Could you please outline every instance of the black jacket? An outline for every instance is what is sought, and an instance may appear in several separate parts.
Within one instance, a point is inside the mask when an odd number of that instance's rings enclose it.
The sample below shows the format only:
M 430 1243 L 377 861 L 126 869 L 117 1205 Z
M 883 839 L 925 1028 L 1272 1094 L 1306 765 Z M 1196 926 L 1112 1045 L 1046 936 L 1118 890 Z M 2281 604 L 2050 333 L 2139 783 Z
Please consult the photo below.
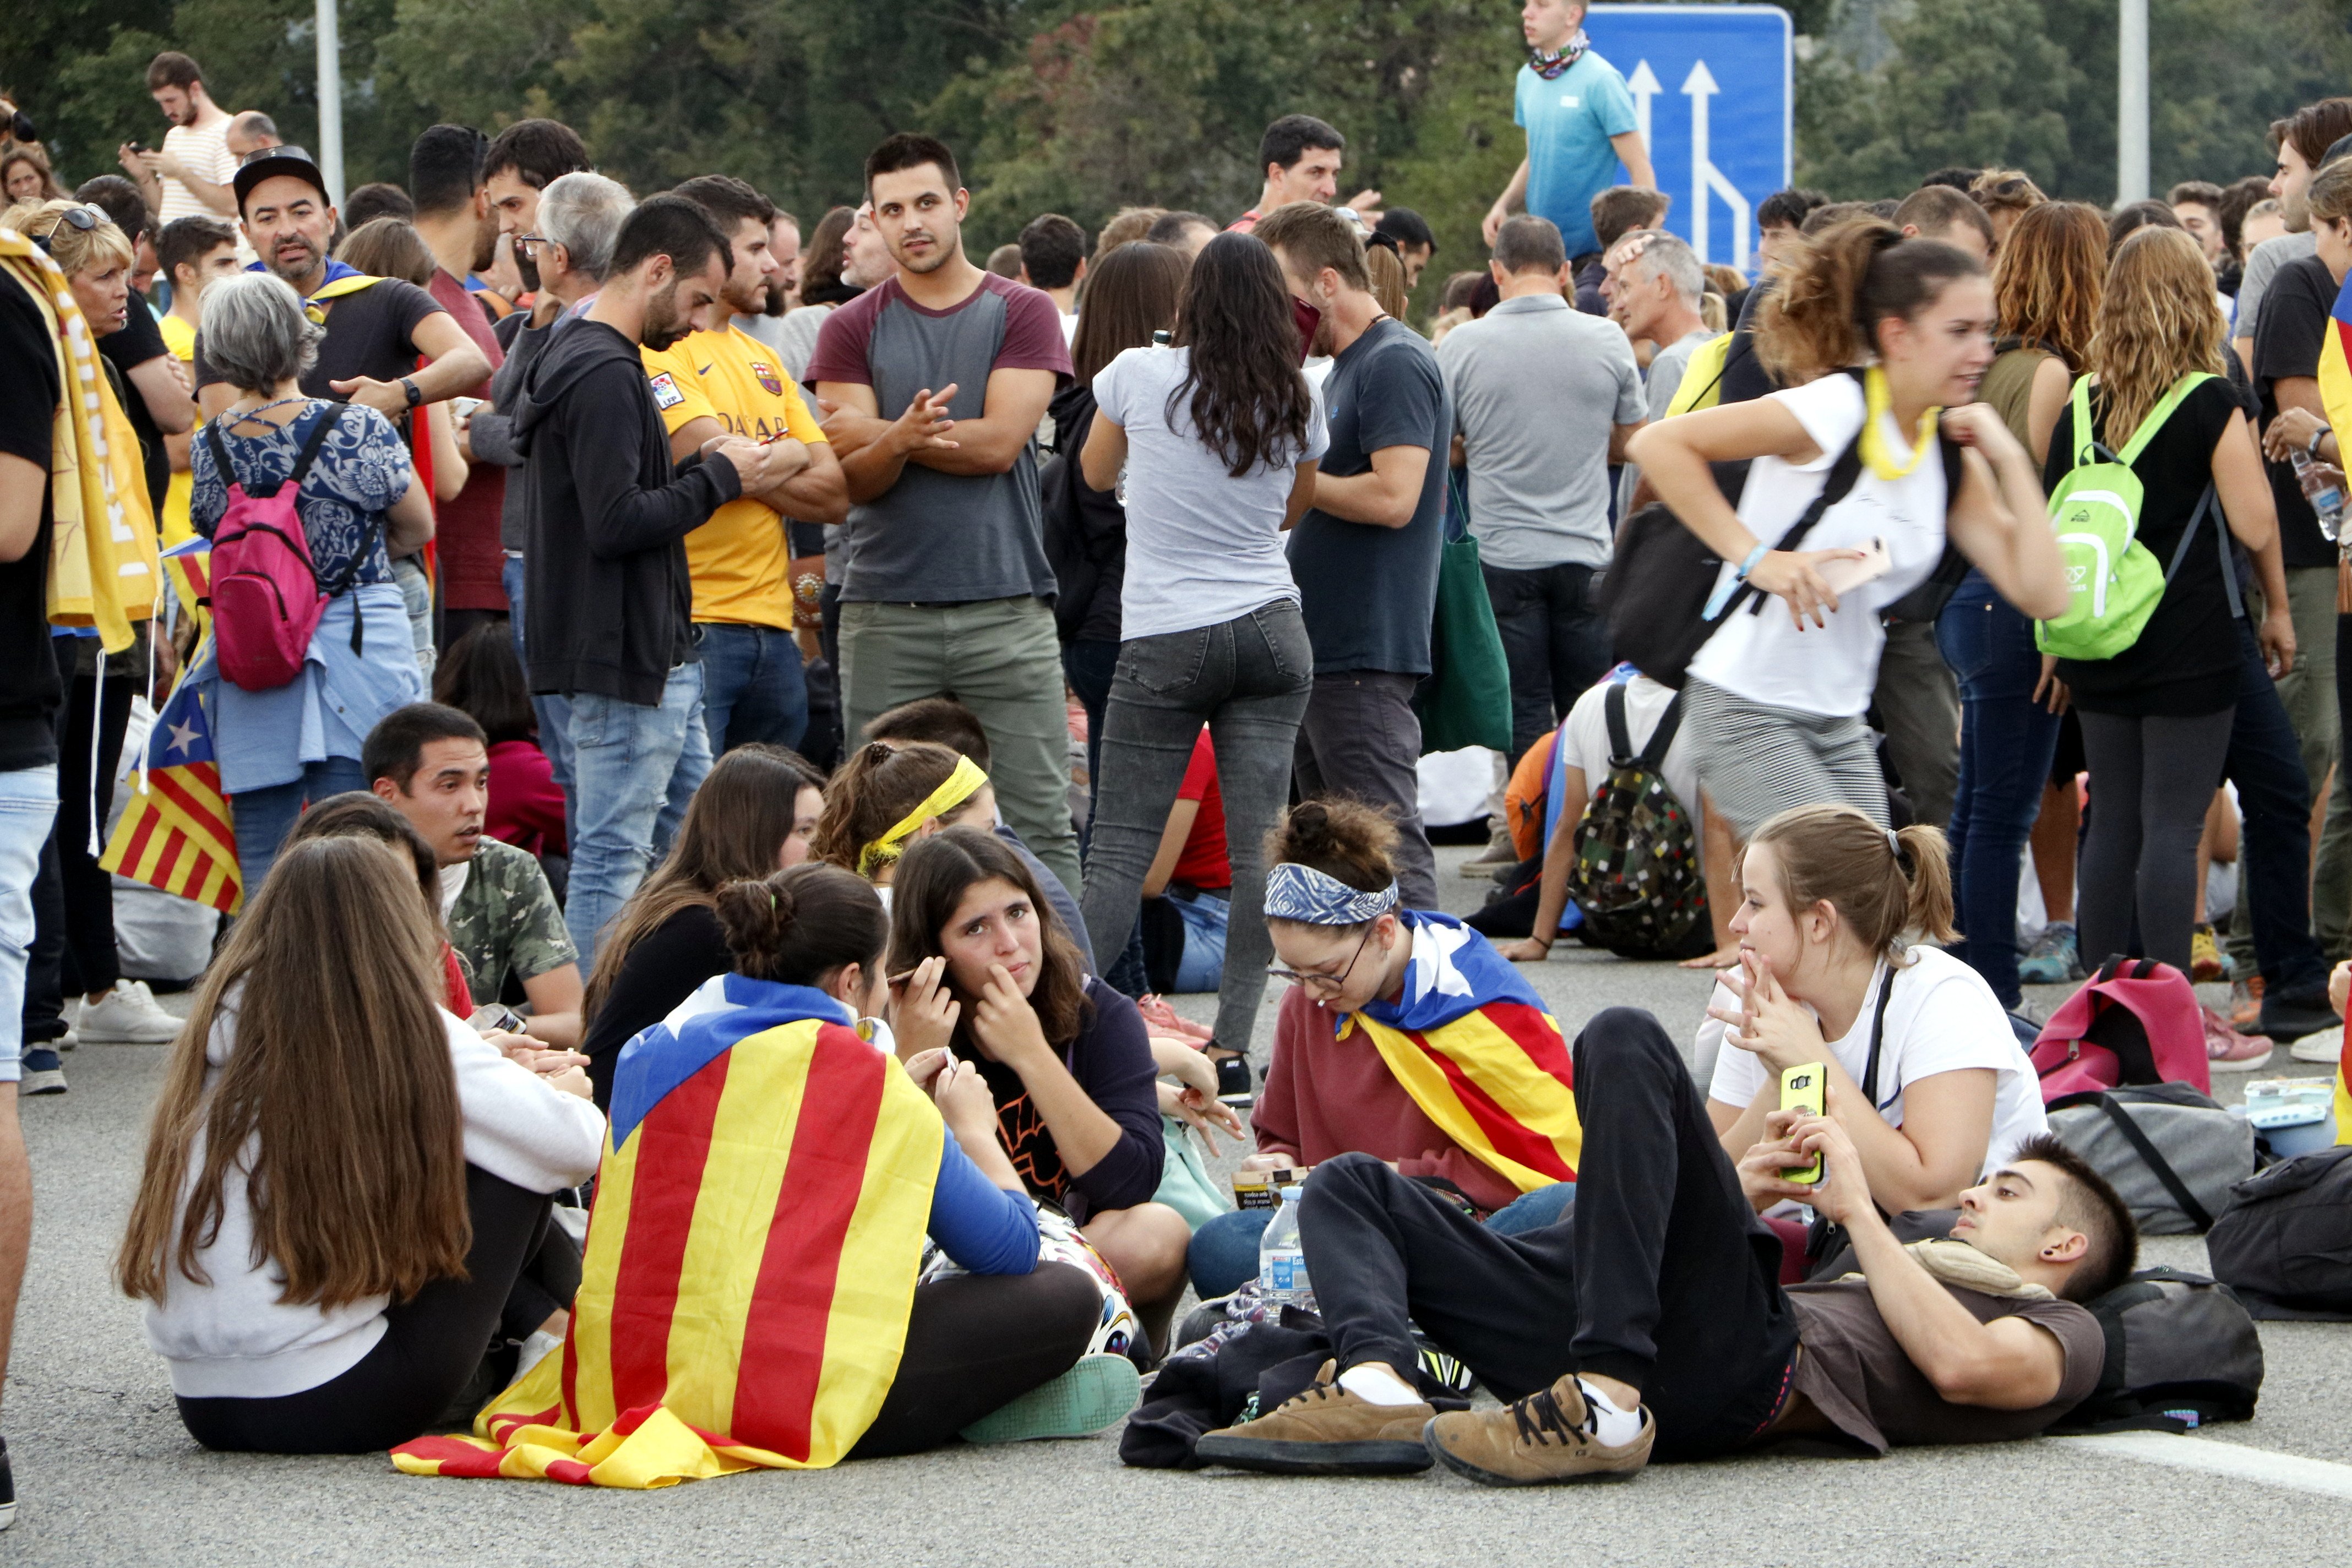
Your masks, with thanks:
M 512 406 L 512 439 L 524 459 L 526 500 L 526 658 L 533 692 L 605 695 L 645 706 L 658 706 L 669 669 L 691 657 L 691 588 L 683 537 L 742 492 L 738 473 L 727 461 L 674 463 L 637 344 L 603 322 L 583 318 L 556 333 L 529 368 Z
M 1125 513 L 1115 490 L 1096 490 L 1085 481 L 1078 459 L 1097 405 L 1090 384 L 1075 381 L 1056 393 L 1048 406 L 1055 428 L 1055 455 L 1042 467 L 1039 479 L 1045 548 L 1059 588 L 1054 605 L 1061 640 L 1120 641 L 1122 596 L 1127 547 Z

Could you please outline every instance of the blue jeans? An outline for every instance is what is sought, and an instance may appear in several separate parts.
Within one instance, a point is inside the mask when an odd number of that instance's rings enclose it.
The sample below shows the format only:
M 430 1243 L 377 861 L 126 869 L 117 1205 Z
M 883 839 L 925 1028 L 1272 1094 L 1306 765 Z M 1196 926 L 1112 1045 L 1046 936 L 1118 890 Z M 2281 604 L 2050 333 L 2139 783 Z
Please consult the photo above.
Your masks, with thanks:
M 2328 966 L 2313 934 L 2309 897 L 2310 799 L 2299 738 L 2267 668 L 2251 622 L 2242 617 L 2235 625 L 2243 655 L 2242 682 L 2224 765 L 2224 776 L 2236 784 L 2243 819 L 2243 889 L 2258 967 L 2270 994 L 2302 994 L 2325 988 Z
M 287 784 L 240 793 L 230 798 L 243 894 L 248 907 L 263 884 L 289 833 L 307 805 L 337 794 L 365 790 L 369 785 L 360 761 L 349 758 L 331 757 L 304 764 L 302 777 Z
M 709 622 L 698 623 L 699 660 L 703 669 L 703 710 L 712 755 L 749 743 L 766 743 L 794 750 L 801 746 L 808 722 L 808 700 L 800 647 L 790 631 L 763 626 Z
M 571 699 L 560 694 L 533 694 L 530 699 L 538 720 L 541 748 L 548 759 L 555 784 L 566 794 L 568 810 L 572 797 L 573 765 L 570 727 Z M 503 559 L 502 582 L 509 602 L 509 629 L 517 659 L 528 671 L 528 662 L 524 648 L 525 563 L 523 557 L 509 554 Z
M 1171 889 L 1167 896 L 1182 922 L 1185 933 L 1184 948 L 1173 990 L 1180 994 L 1198 994 L 1220 989 L 1230 926 L 1230 901 L 1225 896 L 1198 889 L 1187 894 Z
M 593 971 L 594 947 L 601 931 L 614 917 L 676 834 L 687 805 L 712 765 L 702 710 L 700 665 L 688 661 L 670 670 L 659 706 L 640 705 L 602 694 L 574 693 L 571 700 L 571 736 L 575 773 L 566 921 L 583 973 Z
M 1257 1275 L 1259 1240 L 1275 1210 L 1261 1208 L 1233 1211 L 1213 1218 L 1195 1231 L 1188 1250 L 1188 1268 L 1195 1293 L 1204 1301 L 1228 1295 Z M 1526 1194 L 1488 1217 L 1486 1228 L 1499 1235 L 1517 1235 L 1559 1222 L 1572 1210 L 1577 1191 L 1575 1183 L 1559 1183 Z
M 1962 715 L 1957 793 L 1948 825 L 1957 916 L 1965 939 L 1952 952 L 1978 971 L 2005 1007 L 2015 1007 L 2021 998 L 2018 972 L 2016 911 L 2022 848 L 2037 814 L 2055 752 L 2062 720 L 2032 698 L 2042 667 L 2030 620 L 2001 599 L 1980 573 L 1971 572 L 1959 585 L 1937 621 L 1937 646 L 1959 682 Z
M 53 764 L 0 773 L 0 1083 L 14 1084 L 21 1080 L 22 1018 L 27 958 L 36 928 L 31 890 L 58 810 L 58 768 Z

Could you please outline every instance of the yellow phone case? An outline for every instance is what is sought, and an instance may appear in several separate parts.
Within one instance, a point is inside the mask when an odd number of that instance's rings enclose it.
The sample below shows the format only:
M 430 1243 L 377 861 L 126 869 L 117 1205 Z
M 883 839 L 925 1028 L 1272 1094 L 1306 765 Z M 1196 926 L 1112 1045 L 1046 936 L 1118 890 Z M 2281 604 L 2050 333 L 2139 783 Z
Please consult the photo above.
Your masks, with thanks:
M 1782 1072 L 1780 1086 L 1780 1109 L 1807 1110 L 1817 1116 L 1823 1114 L 1825 1067 L 1821 1063 L 1803 1063 L 1788 1068 Z M 1818 1152 L 1807 1165 L 1783 1168 L 1783 1176 L 1789 1182 L 1802 1184 L 1816 1184 L 1822 1177 L 1822 1162 Z

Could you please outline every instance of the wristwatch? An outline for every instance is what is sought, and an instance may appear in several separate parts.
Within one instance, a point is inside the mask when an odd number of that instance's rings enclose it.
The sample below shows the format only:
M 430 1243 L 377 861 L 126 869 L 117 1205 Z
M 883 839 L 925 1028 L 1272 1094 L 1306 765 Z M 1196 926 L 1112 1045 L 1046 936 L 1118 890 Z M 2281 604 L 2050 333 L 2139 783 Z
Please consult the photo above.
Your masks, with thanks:
M 421 390 L 413 376 L 404 376 L 400 379 L 400 384 L 404 392 L 407 406 L 413 409 L 420 405 L 423 400 Z
M 2305 452 L 2315 460 L 2319 458 L 2319 444 L 2329 432 L 2330 426 L 2324 423 L 2319 428 L 2315 429 L 2306 444 Z

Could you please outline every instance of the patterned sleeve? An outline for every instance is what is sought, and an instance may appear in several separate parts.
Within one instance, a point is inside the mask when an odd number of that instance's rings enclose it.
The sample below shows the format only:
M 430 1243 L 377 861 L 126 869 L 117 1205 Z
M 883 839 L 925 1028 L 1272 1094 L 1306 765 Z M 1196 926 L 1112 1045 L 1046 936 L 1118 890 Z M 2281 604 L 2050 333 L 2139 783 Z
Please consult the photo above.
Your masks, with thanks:
M 191 484 L 190 521 L 197 533 L 209 539 L 224 515 L 227 504 L 226 478 L 220 474 L 213 455 L 212 443 L 200 433 L 191 443 L 189 457 Z
M 513 936 L 509 958 L 514 973 L 526 982 L 577 962 L 579 957 L 545 876 L 535 858 L 522 851 L 499 857 L 498 871 L 506 884 L 504 904 L 511 918 Z
M 331 468 L 336 476 L 336 491 L 356 508 L 371 512 L 383 511 L 399 500 L 408 489 L 414 469 L 409 451 L 389 419 L 379 411 L 362 405 L 348 405 L 327 445 L 320 468 Z

